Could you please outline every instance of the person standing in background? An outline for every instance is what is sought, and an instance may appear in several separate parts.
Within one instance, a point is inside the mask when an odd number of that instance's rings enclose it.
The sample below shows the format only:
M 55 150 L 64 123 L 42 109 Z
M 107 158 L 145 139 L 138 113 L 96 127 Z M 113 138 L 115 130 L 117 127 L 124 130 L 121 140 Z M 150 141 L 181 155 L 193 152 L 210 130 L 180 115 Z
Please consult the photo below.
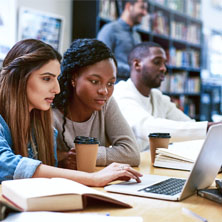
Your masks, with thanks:
M 147 15 L 147 9 L 148 5 L 146 0 L 123 0 L 123 11 L 120 18 L 117 20 L 104 25 L 97 35 L 97 39 L 103 41 L 113 52 L 118 63 L 118 76 L 120 79 L 129 77 L 130 69 L 127 61 L 128 55 L 132 48 L 137 44 L 141 42 L 140 35 L 136 31 L 134 26 L 140 24 L 144 16 Z
M 140 150 L 143 151 L 149 147 L 149 142 L 148 137 L 149 133 L 159 132 L 162 133 L 171 133 L 171 142 L 182 141 L 194 139 L 204 139 L 208 129 L 211 125 L 218 123 L 203 121 L 197 122 L 195 121 L 178 109 L 174 103 L 170 101 L 170 97 L 163 95 L 159 89 L 161 83 L 164 79 L 167 71 L 166 65 L 167 59 L 165 51 L 159 44 L 152 42 L 143 42 L 134 47 L 134 48 L 129 55 L 128 61 L 131 68 L 130 77 L 127 81 L 121 81 L 115 85 L 114 96 L 122 112 L 132 129 L 136 137 Z

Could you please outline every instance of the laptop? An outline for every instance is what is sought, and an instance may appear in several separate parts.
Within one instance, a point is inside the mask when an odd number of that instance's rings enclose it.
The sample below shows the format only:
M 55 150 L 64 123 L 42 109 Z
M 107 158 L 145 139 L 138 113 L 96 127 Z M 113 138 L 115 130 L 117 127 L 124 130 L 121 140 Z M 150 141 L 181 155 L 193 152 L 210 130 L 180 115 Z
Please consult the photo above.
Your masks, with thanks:
M 145 175 L 141 178 L 142 182 L 138 183 L 132 180 L 106 186 L 105 189 L 106 191 L 125 194 L 154 198 L 168 200 L 179 201 L 194 194 L 198 189 L 203 189 L 208 187 L 212 184 L 214 180 L 217 175 L 222 163 L 222 124 L 221 124 L 211 126 L 208 132 L 199 154 L 197 158 L 189 175 L 188 179 L 180 178 L 175 178 L 166 176 L 152 175 Z

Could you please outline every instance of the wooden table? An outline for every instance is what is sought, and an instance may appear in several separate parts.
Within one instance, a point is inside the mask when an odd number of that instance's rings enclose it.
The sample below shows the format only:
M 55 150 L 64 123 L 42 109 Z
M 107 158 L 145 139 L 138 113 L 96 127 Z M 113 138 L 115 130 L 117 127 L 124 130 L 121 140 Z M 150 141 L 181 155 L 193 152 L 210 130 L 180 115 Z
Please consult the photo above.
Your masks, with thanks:
M 186 215 L 182 214 L 182 207 L 188 208 L 194 212 L 205 218 L 210 222 L 218 222 L 222 220 L 222 205 L 198 196 L 196 194 L 184 200 L 177 202 L 147 198 L 132 196 L 129 195 L 113 194 L 110 193 L 111 195 L 129 203 L 134 207 L 132 208 L 122 208 L 116 207 L 112 205 L 106 204 L 92 203 L 83 211 L 78 211 L 78 213 L 83 212 L 83 213 L 87 212 L 110 213 L 111 216 L 143 216 L 144 222 L 148 222 L 152 221 L 157 222 L 174 222 L 186 222 L 199 221 L 199 220 L 191 218 Z M 140 166 L 136 169 L 145 174 L 152 174 L 172 176 L 179 177 L 187 177 L 190 172 L 175 170 L 169 170 L 165 169 L 157 168 L 150 166 L 150 157 L 148 152 L 143 152 L 145 153 L 141 153 L 141 162 Z M 95 188 L 104 192 L 103 188 Z M 218 178 L 222 178 L 222 176 L 218 174 Z M 1 187 L 0 190 L 1 193 Z

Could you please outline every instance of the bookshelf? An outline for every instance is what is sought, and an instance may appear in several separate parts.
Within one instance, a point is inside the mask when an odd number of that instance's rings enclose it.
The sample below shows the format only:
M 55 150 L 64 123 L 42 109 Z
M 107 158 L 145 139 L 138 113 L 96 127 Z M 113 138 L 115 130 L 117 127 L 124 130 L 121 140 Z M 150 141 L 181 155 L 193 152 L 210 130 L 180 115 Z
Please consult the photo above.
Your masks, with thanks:
M 202 23 L 200 19 L 200 0 L 159 0 L 153 1 L 149 0 L 149 22 L 145 21 L 149 26 L 147 27 L 142 23 L 138 30 L 141 34 L 143 41 L 154 41 L 162 45 L 167 53 L 168 59 L 168 72 L 165 80 L 161 86 L 161 91 L 166 94 L 169 95 L 179 108 L 192 118 L 200 121 L 201 91 L 201 54 L 202 48 L 201 44 L 202 40 Z
M 201 120 L 205 120 L 206 119 L 210 121 L 213 121 L 213 115 L 220 115 L 221 117 L 222 111 L 222 102 L 221 104 L 222 98 L 222 86 L 216 83 L 203 83 L 202 89 L 201 104 L 201 111 L 202 109 L 201 116 Z
M 192 118 L 200 121 L 201 93 L 201 68 L 202 38 L 202 22 L 200 19 L 201 0 L 147 0 L 148 4 L 148 15 L 143 18 L 142 24 L 137 27 L 137 29 L 143 41 L 153 41 L 159 43 L 166 51 L 168 59 L 168 70 L 166 79 L 161 86 L 162 93 L 169 95 L 178 106 L 181 109 Z M 85 12 L 88 4 L 94 17 L 88 15 L 88 22 L 84 22 L 85 26 L 81 25 L 81 27 L 77 29 L 73 28 L 79 35 L 73 35 L 73 38 L 80 37 L 95 37 L 101 27 L 105 24 L 116 19 L 120 16 L 122 10 L 121 5 L 121 0 L 92 0 L 90 1 L 73 1 L 77 4 L 84 2 Z M 81 19 L 87 19 L 86 13 L 82 13 L 82 15 L 77 15 L 78 17 L 77 21 L 79 21 L 79 16 L 82 16 Z M 78 9 L 76 13 L 80 14 L 79 7 Z M 88 24 L 94 22 L 94 26 Z M 92 28 L 94 27 L 93 31 L 89 32 Z

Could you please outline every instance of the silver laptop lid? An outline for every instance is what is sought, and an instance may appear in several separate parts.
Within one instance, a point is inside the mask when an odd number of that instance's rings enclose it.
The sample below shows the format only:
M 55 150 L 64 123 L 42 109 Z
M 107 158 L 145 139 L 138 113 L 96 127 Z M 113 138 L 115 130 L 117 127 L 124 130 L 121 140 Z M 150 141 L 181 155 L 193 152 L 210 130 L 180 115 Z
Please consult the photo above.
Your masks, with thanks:
M 207 136 L 204 143 L 202 148 L 196 160 L 192 169 L 189 177 L 187 180 L 182 192 L 180 199 L 183 199 L 191 195 L 198 189 L 202 189 L 210 186 L 213 182 L 222 164 L 222 124 L 218 124 L 218 125 L 211 126 L 207 134 Z

